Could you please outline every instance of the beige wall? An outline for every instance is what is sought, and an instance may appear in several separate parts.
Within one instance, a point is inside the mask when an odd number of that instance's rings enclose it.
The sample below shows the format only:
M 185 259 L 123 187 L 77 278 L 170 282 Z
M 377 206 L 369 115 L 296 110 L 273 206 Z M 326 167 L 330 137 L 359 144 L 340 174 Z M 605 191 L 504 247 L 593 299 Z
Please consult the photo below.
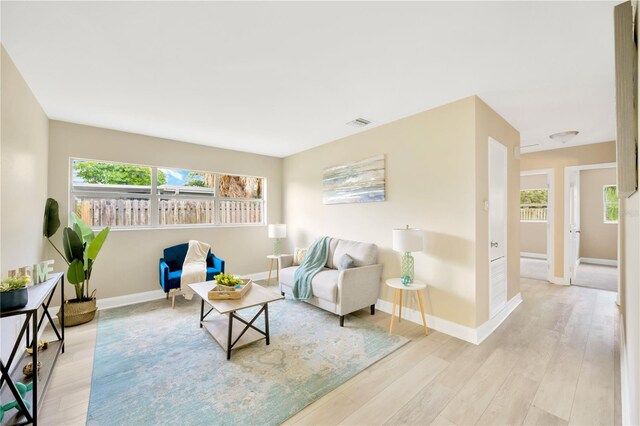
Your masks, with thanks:
M 199 170 L 253 175 L 267 177 L 267 217 L 269 222 L 281 222 L 282 191 L 282 159 L 227 150 L 57 121 L 50 121 L 49 195 L 59 201 L 61 221 L 65 222 L 68 216 L 69 192 L 69 158 L 74 157 Z M 266 226 L 242 226 L 238 227 L 218 227 L 140 230 L 112 230 L 98 258 L 92 274 L 92 288 L 97 288 L 99 298 L 119 296 L 159 289 L 158 276 L 158 261 L 164 248 L 193 239 L 197 239 L 209 243 L 216 255 L 226 260 L 226 271 L 230 273 L 246 274 L 264 271 L 267 266 L 265 256 L 271 252 L 273 243 L 268 239 Z M 61 237 L 60 233 L 56 235 L 58 244 Z
M 563 148 L 545 151 L 523 154 L 520 163 L 522 171 L 544 169 L 554 169 L 554 258 L 554 276 L 562 280 L 564 271 L 564 168 L 570 166 L 594 164 L 615 162 L 616 156 L 615 142 L 604 142 L 596 144 L 567 148 Z
M 520 252 L 547 255 L 547 222 L 524 222 L 520 221 Z M 543 189 L 547 187 L 547 174 L 538 174 L 536 175 L 528 175 L 520 177 L 520 189 Z
M 485 201 L 489 199 L 488 142 L 489 136 L 507 147 L 507 248 L 506 254 L 507 260 L 507 295 L 508 301 L 520 292 L 519 227 L 519 189 L 520 167 L 519 162 L 515 157 L 515 149 L 520 147 L 520 133 L 510 125 L 478 97 L 474 97 L 475 102 L 476 158 L 475 182 L 476 240 L 475 248 L 476 282 L 476 327 L 490 319 L 489 286 L 489 214 L 484 208 Z
M 580 218 L 581 222 L 580 245 L 580 257 L 613 260 L 617 260 L 618 225 L 604 223 L 603 186 L 616 184 L 616 168 L 611 168 L 604 169 L 582 170 L 580 174 Z
M 5 277 L 8 270 L 43 260 L 42 215 L 47 193 L 48 118 L 2 45 L 1 49 L 1 100 L 0 167 L 1 171 L 0 182 L 1 187 L 0 194 L 1 213 L 0 220 L 0 266 L 1 276 Z M 2 319 L 2 335 L 1 356 L 3 360 L 7 358 L 16 334 L 14 318 Z
M 426 230 L 426 251 L 414 253 L 416 278 L 429 283 L 427 310 L 430 314 L 470 327 L 477 326 L 476 309 L 476 214 L 482 205 L 477 198 L 487 199 L 486 190 L 476 198 L 476 111 L 481 108 L 482 119 L 491 118 L 491 122 L 482 127 L 483 134 L 490 133 L 497 139 L 511 141 L 515 135 L 511 132 L 505 134 L 495 130 L 503 123 L 475 97 L 471 97 L 406 118 L 285 158 L 283 175 L 285 220 L 289 230 L 289 248 L 308 246 L 316 237 L 323 235 L 376 243 L 379 248 L 379 261 L 384 264 L 383 279 L 400 276 L 400 254 L 391 249 L 391 229 L 407 225 Z M 386 201 L 377 203 L 322 205 L 322 174 L 325 167 L 365 158 L 384 153 L 386 165 Z M 390 301 L 392 293 L 381 283 L 381 298 Z M 486 159 L 487 141 L 486 137 L 479 145 Z M 489 177 L 485 167 L 480 180 L 486 183 Z M 488 294 L 480 298 L 488 305 Z M 486 232 L 486 217 L 483 225 Z

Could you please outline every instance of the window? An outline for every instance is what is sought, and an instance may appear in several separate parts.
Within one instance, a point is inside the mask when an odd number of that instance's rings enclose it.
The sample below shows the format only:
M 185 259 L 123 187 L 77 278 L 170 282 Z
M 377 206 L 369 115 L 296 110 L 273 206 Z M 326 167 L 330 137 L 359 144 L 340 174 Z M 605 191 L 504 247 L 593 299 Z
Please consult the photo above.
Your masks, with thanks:
M 520 220 L 526 222 L 547 222 L 548 193 L 548 189 L 526 189 L 520 191 Z
M 617 185 L 607 185 L 603 187 L 603 199 L 604 223 L 618 224 L 619 216 L 619 204 L 617 190 Z
M 200 226 L 264 224 L 265 197 L 264 192 L 265 179 L 260 177 L 240 176 L 188 170 L 73 159 L 71 163 L 71 196 L 72 210 L 92 227 L 110 226 L 118 228 Z

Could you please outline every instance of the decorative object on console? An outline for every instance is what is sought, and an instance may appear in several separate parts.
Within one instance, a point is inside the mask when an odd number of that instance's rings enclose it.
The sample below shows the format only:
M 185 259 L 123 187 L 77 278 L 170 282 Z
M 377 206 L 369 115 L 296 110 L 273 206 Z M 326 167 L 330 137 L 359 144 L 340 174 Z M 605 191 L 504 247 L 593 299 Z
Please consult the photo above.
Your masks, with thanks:
M 408 225 L 403 229 L 393 229 L 393 250 L 405 253 L 404 254 L 401 263 L 401 282 L 406 285 L 412 283 L 414 278 L 414 259 L 410 252 L 415 252 L 422 251 L 423 247 L 423 232 L 418 229 L 410 229 Z
M 32 390 L 33 381 L 26 385 L 20 382 L 16 382 L 15 385 L 16 389 L 19 393 L 22 404 L 28 409 L 31 407 L 30 402 L 25 399 L 27 392 Z M 14 408 L 18 409 L 18 412 L 22 412 L 20 405 L 17 400 L 14 400 L 4 405 L 0 405 L 0 421 L 2 421 L 4 417 L 4 413 Z
M 382 154 L 363 160 L 325 168 L 323 174 L 323 204 L 329 204 L 370 202 L 385 201 L 385 169 L 384 156 Z
M 56 232 L 61 224 L 58 215 L 58 204 L 56 200 L 49 198 L 46 203 L 44 215 L 43 230 L 43 235 L 50 243 L 68 265 L 67 274 L 67 280 L 74 286 L 76 298 L 65 302 L 69 306 L 64 311 L 66 326 L 79 325 L 93 320 L 97 309 L 96 305 L 95 290 L 90 293 L 90 282 L 92 270 L 96 259 L 110 231 L 109 227 L 102 228 L 96 235 L 90 227 L 73 213 L 73 228 L 65 227 L 63 231 L 63 242 L 64 254 L 49 240 Z M 60 317 L 62 310 L 56 314 Z
M 27 305 L 28 301 L 28 292 L 26 286 L 26 284 L 30 282 L 31 277 L 24 275 L 21 276 L 9 277 L 2 280 L 0 287 L 0 310 L 11 310 L 21 308 Z
M 277 256 L 281 254 L 281 239 L 286 238 L 286 224 L 268 224 L 268 235 L 270 239 L 275 239 L 274 244 L 274 255 Z

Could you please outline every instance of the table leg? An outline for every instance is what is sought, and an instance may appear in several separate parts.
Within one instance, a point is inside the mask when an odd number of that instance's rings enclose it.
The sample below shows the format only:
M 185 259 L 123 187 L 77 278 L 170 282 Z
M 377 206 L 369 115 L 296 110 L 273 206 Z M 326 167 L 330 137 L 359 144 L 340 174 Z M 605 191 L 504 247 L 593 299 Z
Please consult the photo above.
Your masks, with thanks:
M 266 341 L 266 345 L 270 345 L 269 323 L 268 310 L 268 303 L 264 305 L 265 307 L 265 313 L 264 311 L 265 319 L 265 325 Z
M 228 328 L 227 349 L 227 360 L 230 360 L 231 356 L 232 336 L 232 334 L 233 312 L 230 312 L 229 315 Z
M 271 275 L 272 275 L 273 259 L 270 259 L 270 264 L 268 276 L 267 285 L 270 285 Z
M 423 323 L 425 332 L 425 335 L 428 335 L 428 330 L 426 322 L 424 308 L 421 295 L 421 290 L 416 291 L 420 309 Z
M 202 328 L 203 327 L 202 322 L 204 318 L 204 299 L 201 299 L 200 319 L 200 328 Z
M 399 301 L 399 311 L 398 322 L 400 323 L 402 319 L 402 306 L 403 290 L 401 289 L 399 290 L 398 290 L 400 294 Z
M 389 333 L 392 334 L 393 332 L 393 326 L 395 313 L 397 300 L 398 298 L 398 291 L 396 288 L 394 291 L 394 297 L 393 301 L 391 317 Z
M 32 361 L 33 365 L 32 374 L 32 405 L 31 409 L 33 424 L 34 426 L 37 425 L 38 399 L 38 338 L 37 315 L 37 311 L 36 309 L 32 315 L 33 319 L 33 332 L 32 355 Z
M 276 261 L 276 273 L 277 283 L 276 283 L 279 287 L 279 274 L 280 264 L 280 260 L 279 257 Z

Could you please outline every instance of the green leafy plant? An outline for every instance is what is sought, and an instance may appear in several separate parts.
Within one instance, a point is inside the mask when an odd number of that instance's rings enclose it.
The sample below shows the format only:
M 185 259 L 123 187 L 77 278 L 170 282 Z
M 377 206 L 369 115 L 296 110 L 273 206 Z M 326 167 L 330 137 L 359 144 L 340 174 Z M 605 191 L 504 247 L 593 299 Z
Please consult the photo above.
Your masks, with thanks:
M 237 278 L 230 274 L 226 274 L 222 273 L 217 275 L 214 278 L 218 284 L 230 287 L 235 287 L 235 286 L 243 283 L 242 279 Z
M 91 300 L 90 291 L 90 281 L 93 265 L 110 231 L 108 226 L 96 234 L 86 223 L 73 214 L 73 227 L 65 227 L 62 236 L 64 254 L 54 245 L 50 238 L 55 234 L 60 225 L 58 214 L 59 209 L 57 201 L 50 198 L 46 203 L 44 216 L 43 235 L 60 255 L 67 264 L 67 279 L 70 284 L 74 285 L 77 301 Z
M 3 279 L 0 285 L 0 292 L 6 292 L 23 288 L 30 282 L 31 278 L 26 275 L 20 276 L 10 277 Z

